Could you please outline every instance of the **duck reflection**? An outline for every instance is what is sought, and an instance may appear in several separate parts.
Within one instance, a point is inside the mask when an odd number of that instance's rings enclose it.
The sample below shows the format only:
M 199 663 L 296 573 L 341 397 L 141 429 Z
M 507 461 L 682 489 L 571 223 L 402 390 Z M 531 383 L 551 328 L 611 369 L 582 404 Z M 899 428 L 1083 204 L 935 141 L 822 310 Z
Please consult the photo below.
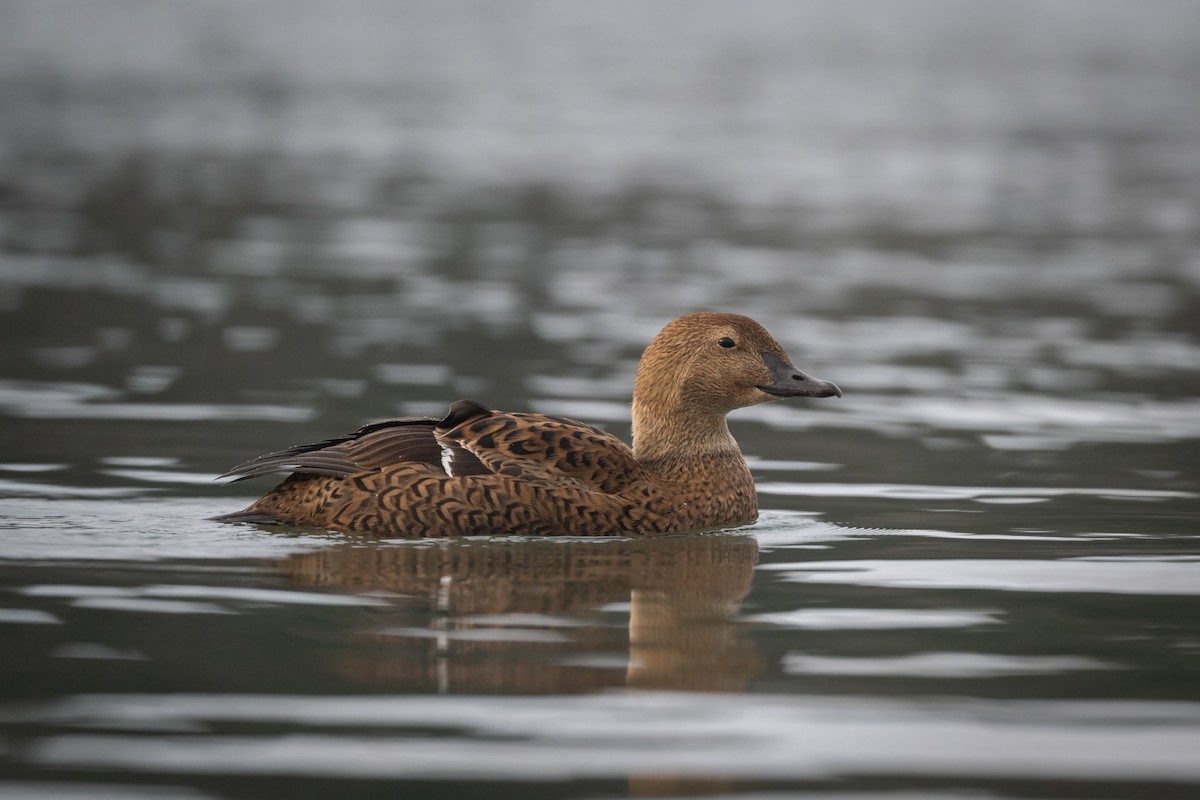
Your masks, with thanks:
M 751 588 L 758 551 L 754 538 L 727 534 L 690 534 L 630 539 L 447 540 L 432 542 L 349 541 L 338 548 L 293 556 L 279 564 L 292 581 L 303 585 L 402 594 L 417 601 L 415 606 L 400 604 L 395 623 L 373 627 L 356 653 L 339 656 L 336 667 L 343 676 L 359 682 L 399 684 L 409 688 L 450 692 L 558 693 L 588 691 L 619 686 L 708 691 L 734 691 L 744 688 L 759 663 L 752 645 L 730 621 Z

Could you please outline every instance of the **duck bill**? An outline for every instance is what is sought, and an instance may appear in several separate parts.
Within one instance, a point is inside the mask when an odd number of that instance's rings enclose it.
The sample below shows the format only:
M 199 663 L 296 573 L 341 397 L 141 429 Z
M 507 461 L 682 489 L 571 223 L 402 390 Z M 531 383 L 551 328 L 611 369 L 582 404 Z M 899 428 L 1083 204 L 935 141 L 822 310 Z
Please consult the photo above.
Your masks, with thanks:
M 842 397 L 842 392 L 836 384 L 803 373 L 786 360 L 772 353 L 763 353 L 762 357 L 764 362 L 771 371 L 772 383 L 765 385 L 758 385 L 758 389 L 768 394 L 778 397 Z

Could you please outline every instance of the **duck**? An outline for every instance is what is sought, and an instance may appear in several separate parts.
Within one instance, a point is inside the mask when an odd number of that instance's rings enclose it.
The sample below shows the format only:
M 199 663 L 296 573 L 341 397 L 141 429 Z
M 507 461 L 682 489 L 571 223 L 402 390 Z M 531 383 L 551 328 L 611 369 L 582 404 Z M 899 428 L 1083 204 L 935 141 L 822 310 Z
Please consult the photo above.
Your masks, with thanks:
M 220 477 L 238 481 L 282 472 L 283 481 L 244 510 L 214 518 L 220 521 L 312 526 L 334 531 L 410 538 L 508 535 L 553 536 L 641 535 L 705 530 L 750 525 L 759 515 L 754 479 L 725 419 L 731 411 L 780 399 L 842 397 L 839 386 L 800 371 L 777 340 L 757 321 L 739 314 L 703 311 L 685 314 L 667 323 L 645 349 L 636 371 L 632 400 L 632 445 L 596 427 L 564 417 L 496 410 L 471 400 L 456 400 L 443 418 L 405 417 L 369 423 L 351 434 L 269 453 L 242 463 Z

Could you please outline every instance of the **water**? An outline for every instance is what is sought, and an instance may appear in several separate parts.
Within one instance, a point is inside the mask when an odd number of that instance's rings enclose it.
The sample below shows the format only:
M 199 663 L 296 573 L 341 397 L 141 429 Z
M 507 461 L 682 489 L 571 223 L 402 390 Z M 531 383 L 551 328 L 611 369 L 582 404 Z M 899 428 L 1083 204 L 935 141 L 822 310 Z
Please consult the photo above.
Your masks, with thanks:
M 1200 530 L 1200 109 L 1195 4 L 1049 3 L 604 3 L 104 3 L 104 7 L 39 0 L 0 8 L 0 759 L 2 797 L 369 796 L 576 798 L 635 796 L 903 798 L 1192 798 L 1200 785 Z M 650 539 L 401 541 L 211 523 L 271 485 L 213 482 L 239 460 L 396 414 L 438 414 L 455 398 L 577 417 L 627 436 L 629 390 L 640 349 L 670 317 L 700 307 L 749 313 L 773 331 L 803 367 L 842 386 L 844 399 L 773 404 L 735 413 L 731 423 L 757 477 L 763 517 L 747 529 Z

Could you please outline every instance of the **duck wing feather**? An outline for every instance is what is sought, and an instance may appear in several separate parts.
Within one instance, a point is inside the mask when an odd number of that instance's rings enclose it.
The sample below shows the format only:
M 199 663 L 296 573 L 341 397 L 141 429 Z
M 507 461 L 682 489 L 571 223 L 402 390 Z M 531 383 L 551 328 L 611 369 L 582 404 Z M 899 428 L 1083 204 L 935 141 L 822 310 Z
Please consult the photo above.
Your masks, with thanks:
M 469 418 L 448 429 L 440 428 L 434 434 L 443 445 L 463 451 L 476 459 L 491 473 L 526 480 L 557 484 L 568 482 L 589 490 L 615 495 L 644 475 L 629 446 L 616 437 L 584 423 L 565 418 L 535 414 L 495 412 L 489 409 L 481 409 L 486 412 Z
M 451 478 L 474 475 L 497 475 L 544 483 L 568 483 L 593 491 L 615 494 L 644 475 L 629 446 L 616 437 L 577 420 L 536 414 L 498 412 L 470 401 L 457 401 L 445 419 L 410 417 L 371 423 L 348 435 L 293 447 L 259 456 L 233 468 L 221 476 L 237 481 L 278 473 L 296 473 L 342 478 L 405 464 L 427 464 Z
M 371 423 L 348 435 L 295 446 L 254 458 L 231 469 L 220 477 L 230 477 L 237 481 L 275 473 L 301 473 L 341 478 L 406 462 L 434 465 L 444 468 L 447 460 L 452 461 L 456 474 L 485 474 L 489 471 L 471 454 L 458 448 L 447 449 L 435 438 L 434 430 L 439 421 L 431 418 L 409 417 Z
M 521 531 L 542 535 L 635 532 L 664 529 L 666 521 L 650 502 L 631 502 L 630 495 L 648 501 L 646 475 L 626 443 L 589 425 L 567 419 L 534 414 L 502 413 L 468 401 L 458 401 L 444 420 L 405 418 L 368 425 L 353 434 L 261 456 L 229 471 L 236 480 L 280 471 L 292 473 L 281 484 L 241 513 L 216 518 L 225 521 L 277 521 L 354 531 L 393 532 L 422 536 L 460 534 L 485 535 L 499 531 Z

